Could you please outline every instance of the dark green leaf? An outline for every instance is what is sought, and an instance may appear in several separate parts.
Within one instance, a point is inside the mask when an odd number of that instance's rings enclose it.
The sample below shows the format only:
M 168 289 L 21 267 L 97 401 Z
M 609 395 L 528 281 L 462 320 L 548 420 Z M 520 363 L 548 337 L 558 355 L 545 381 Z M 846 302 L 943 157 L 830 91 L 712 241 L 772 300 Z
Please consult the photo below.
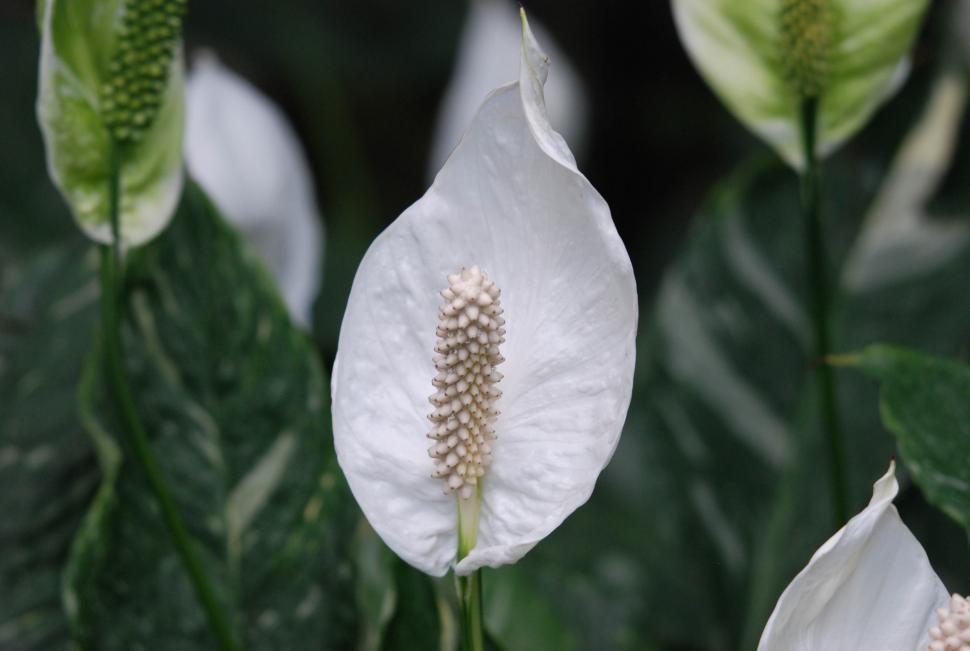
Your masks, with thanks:
M 245 646 L 256 649 L 345 648 L 353 642 L 357 627 L 352 570 L 346 548 L 357 515 L 334 459 L 327 411 L 328 387 L 311 345 L 292 325 L 274 287 L 254 256 L 222 221 L 199 190 L 188 189 L 173 223 L 159 239 L 130 255 L 124 293 L 124 332 L 125 356 L 138 407 L 164 473 L 218 596 Z M 77 540 L 67 573 L 66 590 L 74 632 L 86 646 L 101 649 L 212 649 L 214 640 L 138 465 L 130 460 L 109 409 L 97 364 L 82 388 L 88 425 L 97 442 L 106 480 Z
M 551 606 L 529 581 L 527 577 L 516 565 L 483 570 L 483 602 L 487 630 L 497 648 L 512 651 L 520 649 L 565 651 L 577 648 L 576 640 Z
M 361 625 L 356 648 L 360 651 L 426 649 L 448 648 L 443 630 L 448 627 L 442 619 L 443 614 L 452 625 L 453 615 L 448 612 L 449 605 L 439 602 L 437 586 L 430 577 L 409 566 L 389 550 L 366 522 L 362 520 L 355 539 L 355 557 L 357 572 L 356 595 L 361 615 Z
M 0 514 L 0 649 L 33 649 L 65 648 L 69 641 L 68 626 L 61 602 L 61 569 L 79 523 L 96 488 L 99 474 L 94 452 L 75 415 L 75 390 L 95 328 L 99 292 L 96 279 L 97 257 L 89 247 L 70 244 L 41 253 L 22 264 L 6 256 L 0 264 Z
M 434 583 L 428 576 L 408 565 L 398 558 L 393 558 L 393 576 L 395 585 L 396 607 L 393 616 L 386 626 L 382 648 L 389 651 L 406 651 L 414 649 L 438 649 L 440 645 L 441 630 Z
M 872 345 L 857 355 L 846 356 L 838 362 L 859 368 L 879 380 L 881 385 L 880 407 L 883 423 L 897 438 L 902 459 L 913 478 L 930 502 L 948 514 L 970 532 L 970 405 L 970 366 L 964 363 L 925 355 L 914 351 L 883 345 Z

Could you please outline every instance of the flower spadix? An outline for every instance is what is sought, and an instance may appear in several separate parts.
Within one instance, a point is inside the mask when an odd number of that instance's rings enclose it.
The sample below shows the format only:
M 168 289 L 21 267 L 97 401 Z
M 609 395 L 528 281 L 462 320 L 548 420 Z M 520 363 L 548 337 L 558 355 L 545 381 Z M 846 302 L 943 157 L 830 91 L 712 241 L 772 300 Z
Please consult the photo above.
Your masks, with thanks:
M 394 552 L 419 569 L 439 577 L 452 567 L 460 574 L 516 561 L 588 499 L 597 477 L 615 449 L 630 400 L 634 363 L 637 299 L 631 264 L 602 198 L 579 171 L 563 139 L 549 126 L 542 91 L 549 63 L 524 22 L 519 81 L 492 91 L 426 194 L 400 216 L 372 244 L 357 271 L 341 330 L 333 381 L 334 436 L 338 460 L 368 521 Z M 459 554 L 459 510 L 461 515 L 463 552 Z
M 496 439 L 494 425 L 499 414 L 495 403 L 502 393 L 497 385 L 502 376 L 496 367 L 504 361 L 498 346 L 506 340 L 498 289 L 476 265 L 448 277 L 449 287 L 442 291 L 444 302 L 440 309 L 434 363 L 437 373 L 431 382 L 437 390 L 429 399 L 434 408 L 429 417 L 433 426 L 427 437 L 438 441 L 429 448 L 429 453 L 436 461 L 433 476 L 444 479 L 445 493 L 456 491 L 463 500 L 473 498 L 477 484 L 491 461 L 492 442 Z
M 117 153 L 121 193 L 119 221 L 121 238 L 125 245 L 140 245 L 155 236 L 170 220 L 182 189 L 183 72 L 181 49 L 181 26 L 187 0 L 42 0 L 37 114 L 46 149 L 49 174 L 65 198 L 79 227 L 90 237 L 104 244 L 112 240 L 109 211 L 109 184 L 112 149 Z
M 900 86 L 908 71 L 907 54 L 917 34 L 928 0 L 685 0 L 671 0 L 675 21 L 686 50 L 706 81 L 739 120 L 774 147 L 783 158 L 798 170 L 804 166 L 800 130 L 801 105 L 805 99 L 818 100 L 817 154 L 824 157 L 864 125 L 875 110 Z
M 758 651 L 827 651 L 835 649 L 878 649 L 882 651 L 965 651 L 961 646 L 947 646 L 949 638 L 960 634 L 964 600 L 958 597 L 951 599 L 932 568 L 922 547 L 901 520 L 892 502 L 898 491 L 894 462 L 885 475 L 874 484 L 872 498 L 868 505 L 822 546 L 782 594 L 762 634 Z
M 280 108 L 245 79 L 222 64 L 213 52 L 203 51 L 195 57 L 186 85 L 187 114 L 185 156 L 188 169 L 222 212 L 256 249 L 275 278 L 292 317 L 302 326 L 309 326 L 312 305 L 319 288 L 323 234 L 322 223 L 314 192 L 312 174 L 296 134 Z

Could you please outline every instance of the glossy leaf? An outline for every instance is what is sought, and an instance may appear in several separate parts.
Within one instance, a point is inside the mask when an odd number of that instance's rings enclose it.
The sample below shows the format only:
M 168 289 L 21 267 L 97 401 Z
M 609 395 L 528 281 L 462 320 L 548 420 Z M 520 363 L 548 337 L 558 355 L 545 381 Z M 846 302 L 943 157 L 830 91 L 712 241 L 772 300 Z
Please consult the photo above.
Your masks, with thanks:
M 118 39 L 118 33 L 125 4 L 123 0 L 43 0 L 45 7 L 42 17 L 37 113 L 46 148 L 49 174 L 69 205 L 77 223 L 88 236 L 100 242 L 111 241 L 108 198 L 111 137 L 106 123 L 104 103 L 99 94 L 112 80 L 109 68 Z M 120 220 L 121 236 L 126 245 L 141 245 L 162 230 L 171 218 L 182 190 L 183 180 L 181 146 L 184 120 L 182 59 L 180 49 L 168 65 L 166 80 L 160 95 L 157 115 L 138 140 L 120 147 L 121 191 Z
M 930 502 L 948 514 L 970 532 L 970 434 L 970 366 L 960 361 L 928 356 L 912 350 L 882 345 L 873 345 L 858 354 L 840 358 L 835 362 L 856 367 L 881 381 L 880 412 L 885 425 L 897 438 L 901 456 L 912 476 Z
M 124 344 L 136 399 L 160 463 L 216 591 L 240 639 L 250 648 L 343 648 L 355 638 L 357 614 L 352 595 L 352 570 L 346 548 L 356 515 L 333 456 L 326 407 L 327 384 L 310 345 L 291 324 L 284 306 L 256 257 L 224 223 L 198 189 L 190 187 L 170 229 L 161 238 L 130 255 L 124 294 Z M 204 617 L 138 466 L 125 454 L 95 365 L 82 386 L 84 412 L 100 454 L 105 480 L 76 540 L 65 581 L 65 597 L 74 632 L 82 643 L 97 648 L 204 649 L 214 645 Z

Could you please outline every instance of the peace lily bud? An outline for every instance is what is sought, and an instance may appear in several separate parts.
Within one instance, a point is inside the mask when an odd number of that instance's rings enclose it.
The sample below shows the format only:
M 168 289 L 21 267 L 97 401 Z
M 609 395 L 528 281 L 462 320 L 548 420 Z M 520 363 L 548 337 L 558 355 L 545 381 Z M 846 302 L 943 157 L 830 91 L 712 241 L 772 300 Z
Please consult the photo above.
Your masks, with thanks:
M 212 52 L 204 52 L 195 58 L 186 86 L 187 100 L 187 120 L 185 144 L 186 163 L 192 176 L 204 189 L 227 219 L 234 223 L 259 253 L 276 280 L 292 317 L 302 326 L 309 326 L 312 305 L 319 288 L 322 253 L 322 223 L 314 193 L 312 175 L 297 137 L 281 110 L 246 80 L 224 66 Z
M 907 54 L 917 34 L 928 0 L 700 0 L 671 0 L 675 21 L 686 49 L 705 80 L 740 121 L 773 146 L 784 159 L 796 169 L 804 168 L 800 129 L 801 106 L 806 99 L 818 101 L 817 155 L 824 157 L 863 126 L 876 109 L 902 84 L 908 70 Z
M 112 240 L 109 209 L 109 183 L 112 147 L 118 152 L 121 195 L 119 220 L 121 237 L 125 245 L 138 245 L 152 238 L 169 222 L 182 189 L 181 148 L 183 122 L 181 40 L 181 26 L 187 0 L 44 0 L 41 16 L 41 50 L 39 70 L 37 113 L 45 143 L 50 176 L 66 199 L 79 226 L 90 237 L 105 244 Z
M 886 474 L 875 483 L 870 504 L 823 545 L 782 594 L 762 634 L 759 651 L 794 649 L 806 651 L 827 651 L 835 649 L 878 649 L 882 651 L 963 650 L 960 646 L 934 646 L 938 641 L 963 631 L 950 625 L 963 613 L 962 600 L 951 600 L 918 541 L 902 522 L 892 502 L 898 491 L 893 462 Z
M 598 475 L 615 449 L 631 397 L 638 299 L 631 264 L 602 198 L 579 171 L 565 142 L 550 126 L 542 94 L 549 61 L 537 45 L 523 17 L 519 81 L 491 92 L 427 193 L 373 242 L 357 271 L 340 334 L 332 387 L 335 448 L 342 468 L 368 521 L 393 551 L 419 569 L 440 577 L 452 566 L 459 575 L 516 561 L 588 499 Z

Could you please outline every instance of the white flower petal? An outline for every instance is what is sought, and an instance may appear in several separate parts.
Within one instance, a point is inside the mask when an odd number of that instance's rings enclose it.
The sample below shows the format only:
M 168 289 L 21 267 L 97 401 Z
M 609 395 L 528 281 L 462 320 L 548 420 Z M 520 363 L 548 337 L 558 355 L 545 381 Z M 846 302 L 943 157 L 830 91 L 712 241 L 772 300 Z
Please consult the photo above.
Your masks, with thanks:
M 780 44 L 785 41 L 782 13 L 784 0 L 670 0 L 678 31 L 690 57 L 708 84 L 739 120 L 771 145 L 792 166 L 798 170 L 804 166 L 799 129 L 801 96 L 786 76 Z M 824 156 L 834 150 L 866 123 L 876 109 L 898 89 L 909 71 L 907 53 L 917 35 L 928 0 L 830 0 L 832 14 L 831 39 L 824 53 L 826 63 L 819 100 L 817 153 Z
M 455 563 L 457 548 L 456 497 L 443 494 L 441 480 L 432 479 L 427 438 L 437 310 L 447 274 L 477 263 L 501 289 L 508 333 L 501 352 L 505 357 L 494 460 L 484 478 L 478 544 L 456 570 L 514 562 L 587 499 L 617 443 L 631 395 L 638 300 L 631 265 L 603 199 L 576 168 L 565 141 L 549 127 L 541 90 L 548 62 L 526 30 L 520 82 L 501 87 L 489 95 L 464 137 L 424 197 L 402 214 L 370 247 L 357 273 L 342 326 L 333 382 L 334 437 L 338 458 L 352 490 L 371 525 L 400 557 L 427 573 L 441 576 Z
M 112 242 L 109 202 L 110 155 L 113 139 L 105 122 L 107 112 L 100 94 L 105 85 L 117 81 L 109 66 L 119 18 L 126 4 L 120 0 L 41 0 L 40 16 L 41 40 L 36 111 L 46 151 L 49 175 L 66 200 L 78 225 L 87 236 L 103 244 Z M 126 143 L 119 151 L 120 181 L 119 228 L 124 247 L 143 245 L 162 231 L 171 220 L 182 191 L 183 180 L 181 144 L 184 120 L 182 47 L 178 41 L 168 67 L 158 109 L 137 140 Z
M 467 126 L 477 111 L 483 98 L 493 89 L 515 80 L 519 59 L 519 25 L 510 0 L 472 0 L 460 41 L 452 79 L 443 97 L 433 137 L 429 165 L 429 176 L 434 176 L 457 145 Z M 545 86 L 550 121 L 571 145 L 573 150 L 581 154 L 584 148 L 588 113 L 588 105 L 584 84 L 568 58 L 557 46 L 555 42 L 536 21 L 529 21 L 538 39 L 543 43 L 556 72 Z
M 185 154 L 189 170 L 225 216 L 237 226 L 258 251 L 276 279 L 292 316 L 301 325 L 308 326 L 313 301 L 319 288 L 322 251 L 322 223 L 314 196 L 312 176 L 296 136 L 280 109 L 244 79 L 221 64 L 213 53 L 205 52 L 197 57 L 187 81 L 187 120 Z
M 935 623 L 934 611 L 948 602 L 948 594 L 933 570 L 920 544 L 902 522 L 892 502 L 898 490 L 893 463 L 887 473 L 875 483 L 869 505 L 823 545 L 783 593 L 763 633 L 759 646 L 760 651 L 831 651 L 835 649 L 878 649 L 882 651 L 912 651 L 927 647 L 929 627 Z

